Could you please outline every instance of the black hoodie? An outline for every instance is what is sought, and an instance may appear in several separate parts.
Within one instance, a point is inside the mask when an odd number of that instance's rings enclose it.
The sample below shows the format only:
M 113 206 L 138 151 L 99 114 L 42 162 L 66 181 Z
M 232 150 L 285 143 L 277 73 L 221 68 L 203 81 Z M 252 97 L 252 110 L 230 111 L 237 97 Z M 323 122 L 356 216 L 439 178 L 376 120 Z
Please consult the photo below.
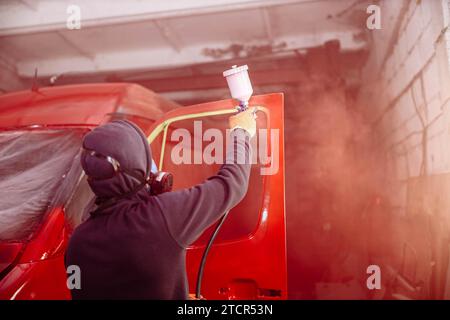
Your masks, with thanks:
M 73 265 L 79 266 L 81 271 L 81 289 L 72 289 L 72 299 L 187 299 L 188 287 L 185 264 L 186 247 L 195 241 L 206 228 L 210 226 L 243 198 L 247 190 L 250 171 L 250 160 L 243 164 L 234 164 L 237 155 L 244 155 L 246 159 L 250 159 L 250 144 L 244 139 L 232 139 L 236 142 L 227 152 L 227 160 L 216 175 L 209 178 L 203 183 L 187 189 L 151 196 L 145 188 L 105 209 L 99 214 L 94 214 L 77 228 L 70 239 L 66 255 L 66 266 Z M 96 128 L 84 137 L 83 147 L 117 159 L 122 167 L 141 173 L 143 177 L 148 175 L 151 165 L 151 152 L 144 134 L 137 126 L 128 121 L 115 121 Z M 106 199 L 127 193 L 138 187 L 141 182 L 122 172 L 109 179 L 98 179 L 110 175 L 112 167 L 106 160 L 84 155 L 80 161 L 87 175 L 93 178 L 89 180 L 90 187 L 99 199 Z M 243 133 L 243 129 L 236 129 L 231 134 Z

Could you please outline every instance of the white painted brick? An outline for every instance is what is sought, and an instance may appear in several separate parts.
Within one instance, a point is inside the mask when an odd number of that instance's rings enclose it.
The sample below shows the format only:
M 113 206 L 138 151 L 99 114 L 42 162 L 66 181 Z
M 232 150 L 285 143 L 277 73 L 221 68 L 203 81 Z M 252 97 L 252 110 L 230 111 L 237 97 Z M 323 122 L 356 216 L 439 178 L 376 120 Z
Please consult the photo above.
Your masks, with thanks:
M 408 24 L 417 8 L 417 6 L 416 1 L 409 1 L 407 0 L 409 3 L 406 13 L 406 17 L 405 17 L 408 22 Z
M 450 173 L 450 149 L 449 145 L 450 141 L 450 111 L 446 106 L 445 111 L 445 112 L 443 116 L 444 129 L 444 133 L 442 136 L 442 150 L 443 156 L 445 163 L 445 170 Z
M 394 64 L 394 60 L 392 56 L 388 58 L 386 62 L 386 65 L 383 71 L 384 73 L 384 79 L 387 81 L 391 80 L 393 77 L 395 73 L 396 67 Z
M 389 136 L 388 137 L 387 136 L 385 141 L 387 145 L 391 146 L 394 148 L 398 149 L 402 145 L 400 143 L 403 138 L 404 134 L 401 130 L 401 128 L 396 128 L 398 129 L 393 130 Z
M 397 45 L 395 49 L 397 50 L 398 58 L 396 62 L 397 66 L 397 68 L 401 66 L 404 62 L 408 54 L 408 47 L 407 38 L 405 34 L 406 33 L 403 33 L 399 35 L 399 41 L 398 39 Z
M 419 39 L 417 46 L 419 50 L 422 63 L 422 65 L 426 64 L 428 61 L 433 55 L 435 51 L 435 47 L 434 43 L 435 43 L 432 36 L 432 29 L 430 23 L 426 28 L 423 33 Z
M 436 97 L 427 104 L 427 113 L 428 123 L 430 123 L 439 116 L 442 112 L 441 103 L 440 99 Z
M 382 89 L 383 90 L 379 92 L 382 92 L 386 102 L 387 102 L 385 106 L 383 106 L 383 110 L 395 99 L 393 87 L 393 82 L 389 83 L 385 82 L 387 83 L 383 83 Z
M 410 173 L 410 177 L 416 177 L 420 175 L 420 171 L 422 163 L 422 148 L 423 147 L 419 146 L 408 151 L 408 162 Z
M 415 45 L 419 38 L 423 30 L 422 27 L 421 20 L 420 22 L 419 10 L 415 10 L 413 15 L 409 21 L 409 22 L 405 31 L 406 35 L 407 43 L 407 51 L 410 52 Z
M 435 174 L 444 172 L 447 170 L 448 166 L 449 141 L 447 140 L 448 136 L 446 128 L 446 124 L 444 118 L 442 117 L 430 126 L 428 133 L 427 152 L 428 157 L 429 173 Z
M 441 169 L 445 172 L 450 172 L 450 151 L 449 144 L 450 138 L 446 131 L 445 133 L 440 136 L 440 140 L 441 148 L 440 146 L 441 154 L 441 159 L 443 163 L 443 168 Z
M 446 44 L 444 41 L 437 44 L 436 51 L 436 55 L 435 55 L 438 67 L 439 73 L 439 82 L 441 90 L 440 91 L 440 98 L 442 102 L 450 99 L 450 89 L 449 91 L 450 85 L 450 51 L 445 50 L 447 44 L 450 46 L 450 42 Z
M 415 135 L 411 135 L 405 142 L 405 146 L 407 150 L 413 149 L 421 145 L 422 141 L 423 141 L 422 134 L 413 134 Z
M 379 125 L 379 130 L 386 136 L 392 133 L 395 129 L 395 128 L 393 125 L 394 121 L 393 120 L 393 115 L 394 109 L 390 109 L 390 110 L 386 112 Z
M 441 173 L 446 172 L 448 162 L 446 152 L 444 152 L 444 149 L 448 149 L 448 141 L 446 141 L 444 131 L 442 133 L 429 139 L 427 143 L 427 154 L 428 158 L 427 160 L 428 164 L 429 174 L 437 174 Z
M 389 136 L 387 141 L 388 145 L 397 145 L 403 138 L 404 134 L 400 127 L 394 130 L 393 130 L 389 128 L 388 129 L 392 130 L 390 136 Z
M 388 97 L 386 93 L 386 85 L 384 81 L 378 81 L 377 84 L 376 89 L 373 91 L 372 98 L 373 103 L 377 105 L 378 110 L 384 110 L 387 106 L 389 102 Z
M 425 27 L 430 24 L 432 17 L 430 5 L 430 1 L 421 1 L 421 2 L 418 6 L 419 11 L 420 9 L 421 22 L 423 27 Z
M 409 62 L 414 60 L 414 57 L 411 56 L 410 58 L 409 56 L 407 60 L 408 62 L 408 67 L 405 62 L 405 64 L 403 72 L 400 78 L 401 82 L 401 90 L 403 91 L 407 89 L 409 87 L 414 76 L 413 71 L 414 73 L 414 69 L 415 68 L 411 67 L 411 62 Z
M 383 1 L 380 3 L 381 7 L 381 11 L 383 14 L 383 29 L 386 30 L 393 30 L 394 26 L 396 23 L 403 5 L 402 1 Z
M 449 65 L 450 67 L 450 30 L 447 30 L 445 33 L 445 45 L 446 53 L 447 69 Z M 450 292 L 449 293 L 450 295 Z
M 392 143 L 403 141 L 402 145 L 408 150 L 406 158 L 398 155 L 389 162 L 394 166 L 392 178 L 405 179 L 409 168 L 411 176 L 419 176 L 422 162 L 422 124 L 414 109 L 413 97 L 424 117 L 426 116 L 428 122 L 442 113 L 441 103 L 445 98 L 443 93 L 448 91 L 450 96 L 449 84 L 443 80 L 449 72 L 449 55 L 441 50 L 446 43 L 439 43 L 436 51 L 435 42 L 442 28 L 441 22 L 442 18 L 438 16 L 436 7 L 440 5 L 440 0 L 423 0 L 417 4 L 417 10 L 411 10 L 418 2 L 411 0 L 409 14 L 411 18 L 407 20 L 396 44 L 393 53 L 386 62 L 384 70 L 379 70 L 380 57 L 384 57 L 388 41 L 386 35 L 390 33 L 393 27 L 386 29 L 389 24 L 395 23 L 395 18 L 391 21 L 383 21 L 383 28 L 375 37 L 375 46 L 364 72 L 371 75 L 381 75 L 382 81 L 373 88 L 370 103 L 377 108 L 373 112 L 378 114 L 404 90 L 415 76 L 422 72 L 423 88 L 420 79 L 416 79 L 411 85 L 411 89 L 398 100 L 396 105 L 387 113 L 376 129 L 385 140 Z M 428 128 L 428 169 L 430 173 L 450 172 L 450 101 L 445 110 L 445 115 Z M 406 188 L 405 186 L 405 196 L 396 193 L 401 191 L 397 188 L 394 198 L 400 209 L 406 202 Z M 398 6 L 401 1 L 383 1 Z M 450 30 L 446 36 L 450 39 Z M 444 57 L 439 57 L 441 51 Z M 419 133 L 411 135 L 414 131 Z
M 449 135 L 450 133 L 450 100 L 447 100 L 445 104 L 442 107 L 443 113 L 444 111 L 443 117 L 445 122 L 448 127 L 449 131 Z
M 407 14 L 410 10 L 410 6 L 409 5 L 407 12 L 403 18 L 402 19 L 400 26 L 400 32 L 402 32 L 406 29 L 409 22 L 409 15 Z M 392 28 L 395 26 L 393 25 L 389 26 Z M 401 16 L 398 16 L 394 18 L 398 18 Z
M 437 139 L 429 139 L 427 143 L 427 173 L 430 174 L 435 174 L 438 169 L 439 165 L 439 153 L 437 152 L 438 146 Z
M 444 169 L 446 172 L 450 172 L 450 150 L 449 146 L 450 136 L 446 131 L 441 137 L 441 148 L 442 156 L 444 164 Z
M 406 80 L 405 76 L 406 72 L 404 66 L 402 66 L 397 73 L 396 73 L 389 86 L 389 90 L 392 97 L 394 98 L 399 96 L 404 88 L 406 87 Z
M 422 34 L 425 29 L 427 25 L 426 21 L 425 21 L 423 9 L 421 4 L 418 4 L 412 18 L 412 23 L 416 24 L 415 25 L 416 31 L 420 34 L 418 35 Z
M 408 162 L 406 155 L 398 155 L 395 159 L 396 176 L 398 180 L 404 180 L 408 178 L 409 177 Z
M 416 79 L 412 85 L 412 92 L 414 99 L 416 103 L 419 108 L 423 108 L 425 103 L 424 96 L 423 98 L 422 84 L 420 79 Z
M 373 47 L 374 54 L 370 60 L 372 60 L 371 65 L 372 69 L 375 70 L 379 70 L 381 63 L 383 62 L 384 56 L 385 51 L 383 47 L 377 45 Z M 374 35 L 374 43 L 378 43 L 386 41 L 380 36 L 376 36 L 377 32 Z
M 430 173 L 437 174 L 445 172 L 450 172 L 450 111 L 446 105 L 444 109 L 444 114 L 440 116 L 437 120 L 430 124 L 428 131 L 428 143 L 427 141 L 428 149 L 428 161 Z
M 406 51 L 404 47 L 400 47 L 400 41 L 405 43 L 407 41 L 405 40 L 400 40 L 403 38 L 400 36 L 399 42 L 394 48 L 393 53 L 392 51 L 392 56 L 394 60 L 394 66 L 396 71 L 398 71 L 404 63 L 404 58 L 406 54 Z
M 397 128 L 394 132 L 392 136 L 392 140 L 395 144 L 401 141 L 404 141 L 406 137 L 410 136 L 412 133 L 417 132 L 422 132 L 422 126 L 420 121 L 417 116 L 414 116 L 403 124 L 403 125 Z
M 401 125 L 405 123 L 415 115 L 416 113 L 410 91 L 409 90 L 404 94 L 403 94 L 399 100 L 398 104 L 396 108 L 397 113 L 397 117 L 396 121 Z
M 444 116 L 440 116 L 442 117 L 437 118 L 433 123 L 429 125 L 427 133 L 429 139 L 433 138 L 433 137 L 441 135 L 446 133 L 446 127 L 445 120 Z
M 422 67 L 425 63 L 426 62 L 422 61 L 418 47 L 414 47 L 412 51 L 410 53 L 405 62 L 405 72 L 406 72 L 405 76 L 408 81 L 408 83 L 421 71 Z
M 439 156 L 437 150 L 435 149 L 438 149 L 437 139 L 433 138 L 434 139 L 429 139 L 427 143 L 427 170 L 428 174 L 432 174 L 436 173 L 437 168 L 438 164 L 436 160 Z
M 400 33 L 404 33 L 406 29 L 406 27 L 409 22 L 410 21 L 406 19 L 402 19 L 402 21 L 400 27 Z
M 406 124 L 406 131 L 408 135 L 414 132 L 421 132 L 423 128 L 422 123 L 418 116 L 415 116 L 408 120 L 408 121 Z
M 377 91 L 373 91 L 375 92 L 370 102 L 373 104 L 374 100 L 377 103 L 378 107 L 377 109 L 378 115 L 384 110 L 386 109 L 391 100 L 390 90 L 388 89 L 389 87 L 386 81 L 382 80 L 380 81 L 379 82 L 379 86 L 377 87 Z
M 423 74 L 423 79 L 425 95 L 425 99 L 427 103 L 438 96 L 440 91 L 440 78 L 438 66 L 435 58 L 433 58 L 428 66 L 424 69 Z
M 434 41 L 438 38 L 445 26 L 444 25 L 444 17 L 442 4 L 442 0 L 437 0 L 435 1 L 426 1 L 430 3 L 429 4 L 430 13 L 432 17 L 431 20 L 431 25 L 433 32 L 434 35 L 433 40 Z
M 397 130 L 400 126 L 401 128 L 401 123 L 398 122 L 399 115 L 398 106 L 398 102 L 389 112 L 385 114 L 384 125 L 386 128 L 390 128 L 392 131 Z

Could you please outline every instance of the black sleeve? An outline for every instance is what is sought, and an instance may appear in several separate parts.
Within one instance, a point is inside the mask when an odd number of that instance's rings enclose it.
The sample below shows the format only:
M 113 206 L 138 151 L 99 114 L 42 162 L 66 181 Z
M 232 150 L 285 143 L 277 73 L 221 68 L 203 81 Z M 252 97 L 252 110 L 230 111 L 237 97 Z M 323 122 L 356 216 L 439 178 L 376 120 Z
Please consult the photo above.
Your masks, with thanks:
M 230 141 L 232 141 L 228 147 L 225 164 L 220 169 L 217 174 L 209 178 L 203 183 L 190 188 L 172 192 L 164 193 L 155 198 L 160 207 L 163 216 L 166 221 L 169 232 L 172 236 L 182 247 L 186 247 L 192 243 L 200 236 L 202 232 L 220 218 L 224 213 L 232 208 L 241 201 L 247 191 L 251 165 L 251 155 L 250 138 L 247 132 L 242 129 L 234 129 L 230 135 Z

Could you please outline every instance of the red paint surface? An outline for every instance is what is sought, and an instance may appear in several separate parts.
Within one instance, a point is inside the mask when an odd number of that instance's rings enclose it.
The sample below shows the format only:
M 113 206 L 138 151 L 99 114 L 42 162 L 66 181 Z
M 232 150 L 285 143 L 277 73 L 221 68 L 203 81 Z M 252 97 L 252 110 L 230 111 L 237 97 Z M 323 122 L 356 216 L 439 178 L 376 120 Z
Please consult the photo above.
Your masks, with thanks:
M 279 129 L 280 166 L 278 174 L 263 176 L 263 201 L 259 208 L 259 222 L 256 231 L 246 238 L 214 245 L 210 251 L 205 269 L 202 294 L 206 299 L 287 299 L 286 247 L 284 193 L 284 177 L 283 94 L 270 94 L 268 95 L 256 96 L 251 99 L 250 105 L 258 105 L 265 106 L 269 111 L 268 129 Z M 235 106 L 231 99 L 217 102 L 207 103 L 185 108 L 173 110 L 164 116 L 163 120 L 178 116 L 182 114 L 234 108 Z M 187 265 L 190 287 L 190 292 L 195 292 L 195 285 L 199 263 L 205 246 L 194 246 L 188 250 Z M 267 219 L 262 218 L 265 211 L 267 215 Z
M 260 209 L 260 221 L 254 233 L 245 239 L 214 245 L 210 252 L 204 275 L 203 294 L 207 299 L 231 299 L 235 298 L 258 299 L 287 299 L 285 215 L 284 208 L 283 97 L 280 93 L 254 97 L 250 103 L 266 106 L 270 112 L 270 127 L 280 129 L 280 169 L 277 174 L 264 177 L 264 200 Z M 111 119 L 110 113 L 133 115 L 133 119 L 139 123 L 146 133 L 150 133 L 152 121 L 142 120 L 141 117 L 156 119 L 161 117 L 164 111 L 173 109 L 175 105 L 139 86 L 126 84 L 103 84 L 99 85 L 81 85 L 40 89 L 38 93 L 29 91 L 0 96 L 0 128 L 5 129 L 13 127 L 36 125 L 49 126 L 71 126 L 94 127 Z M 70 295 L 66 285 L 66 274 L 64 266 L 64 253 L 71 230 L 65 221 L 63 209 L 58 207 L 45 215 L 40 227 L 30 239 L 23 243 L 0 242 L 0 262 L 3 270 L 0 281 L 0 299 L 69 299 Z M 165 118 L 187 113 L 233 108 L 234 104 L 230 99 L 201 105 L 177 109 L 164 116 Z M 192 292 L 203 247 L 199 246 L 188 249 L 187 268 Z M 262 219 L 263 212 L 267 212 L 267 219 Z

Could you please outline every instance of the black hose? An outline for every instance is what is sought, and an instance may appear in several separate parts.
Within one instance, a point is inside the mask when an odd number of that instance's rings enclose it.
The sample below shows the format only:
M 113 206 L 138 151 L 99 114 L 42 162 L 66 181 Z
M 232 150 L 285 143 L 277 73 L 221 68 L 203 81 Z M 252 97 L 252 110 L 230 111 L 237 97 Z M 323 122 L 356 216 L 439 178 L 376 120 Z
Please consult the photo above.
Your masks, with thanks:
M 202 299 L 201 292 L 201 286 L 203 275 L 205 265 L 208 254 L 211 247 L 215 239 L 221 228 L 229 213 L 229 209 L 221 218 L 212 235 L 206 247 L 201 260 L 197 277 L 196 290 L 196 298 L 198 299 Z
M 221 218 L 212 235 L 206 247 L 201 260 L 197 277 L 196 290 L 196 299 L 202 299 L 201 292 L 201 286 L 203 275 L 204 269 L 209 251 L 215 239 L 221 228 L 229 213 L 229 210 L 225 212 L 225 213 Z M 241 104 L 238 110 L 238 113 L 246 110 L 247 106 Z

